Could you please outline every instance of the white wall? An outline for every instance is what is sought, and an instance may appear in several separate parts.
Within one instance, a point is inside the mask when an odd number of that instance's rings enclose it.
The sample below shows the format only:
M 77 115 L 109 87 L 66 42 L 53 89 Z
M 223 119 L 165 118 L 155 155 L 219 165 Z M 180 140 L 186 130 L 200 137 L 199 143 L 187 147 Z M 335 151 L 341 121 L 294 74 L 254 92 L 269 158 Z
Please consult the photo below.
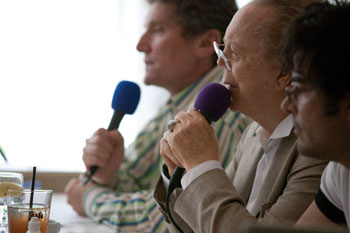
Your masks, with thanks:
M 83 171 L 84 167 L 81 158 L 85 139 L 91 136 L 94 131 L 100 127 L 107 127 L 113 112 L 110 105 L 115 87 L 120 80 L 131 80 L 140 84 L 142 89 L 142 100 L 138 109 L 134 115 L 125 117 L 120 128 L 128 145 L 133 139 L 137 132 L 152 115 L 160 103 L 154 101 L 158 99 L 165 99 L 164 91 L 151 87 L 145 87 L 142 82 L 144 72 L 143 55 L 137 52 L 135 47 L 143 29 L 143 22 L 147 8 L 145 0 L 12 0 L 10 1 L 0 1 L 0 145 L 6 153 L 11 165 L 22 167 L 36 166 L 40 169 L 69 170 Z
M 135 138 L 136 134 L 155 112 L 162 102 L 166 101 L 167 95 L 165 91 L 155 87 L 145 87 L 142 81 L 144 73 L 143 55 L 137 52 L 135 47 L 143 29 L 143 23 L 148 6 L 143 0 L 12 0 L 10 1 L 0 1 L 0 145 L 6 152 L 10 165 L 21 168 L 35 166 L 42 170 L 64 170 L 83 171 L 84 167 L 81 158 L 85 140 L 98 128 L 107 127 L 113 112 L 110 105 L 115 87 L 120 80 L 131 80 L 138 83 L 142 90 L 140 105 L 133 116 L 125 116 L 120 128 L 127 145 Z M 238 0 L 238 6 L 244 5 L 249 0 Z M 0 159 L 0 165 L 4 162 Z
M 238 7 L 240 8 L 252 0 L 236 0 Z

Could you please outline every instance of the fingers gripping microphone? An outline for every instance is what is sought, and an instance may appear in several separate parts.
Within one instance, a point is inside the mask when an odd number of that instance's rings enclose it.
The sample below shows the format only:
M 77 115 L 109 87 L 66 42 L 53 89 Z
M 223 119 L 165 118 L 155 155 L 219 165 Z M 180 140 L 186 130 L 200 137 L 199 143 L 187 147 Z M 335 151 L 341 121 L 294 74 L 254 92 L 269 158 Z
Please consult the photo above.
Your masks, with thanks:
M 136 83 L 128 81 L 121 81 L 117 86 L 114 93 L 112 101 L 112 107 L 114 110 L 113 116 L 107 129 L 110 131 L 119 128 L 120 123 L 125 114 L 133 114 L 135 111 L 139 102 L 140 96 L 140 88 Z M 87 183 L 98 169 L 99 168 L 97 165 L 93 165 L 88 172 L 87 177 L 84 183 L 84 185 Z
M 227 110 L 231 103 L 231 94 L 229 90 L 223 85 L 219 83 L 209 83 L 203 88 L 202 88 L 197 97 L 194 106 L 195 109 L 202 113 L 210 125 L 213 121 L 215 122 L 223 116 Z M 170 180 L 168 192 L 172 192 L 175 188 L 180 185 L 181 179 L 185 170 L 184 168 L 177 167 L 174 172 Z
M 231 93 L 226 87 L 219 83 L 209 83 L 203 88 L 202 88 L 197 97 L 194 106 L 195 109 L 202 113 L 210 125 L 213 121 L 215 122 L 222 117 L 227 110 L 231 103 Z M 176 187 L 179 187 L 181 179 L 185 170 L 184 168 L 176 167 L 170 179 L 166 197 L 166 207 L 168 215 L 171 221 L 175 227 L 179 232 L 183 233 L 182 229 L 178 225 L 174 220 L 170 211 L 169 204 L 170 196 Z

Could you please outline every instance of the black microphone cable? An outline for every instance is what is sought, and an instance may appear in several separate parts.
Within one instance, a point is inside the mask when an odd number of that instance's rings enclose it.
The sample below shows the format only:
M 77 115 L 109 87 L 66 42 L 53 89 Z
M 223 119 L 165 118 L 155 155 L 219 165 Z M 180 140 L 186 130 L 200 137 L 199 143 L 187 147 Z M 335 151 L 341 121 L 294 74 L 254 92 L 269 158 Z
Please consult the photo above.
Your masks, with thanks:
M 169 205 L 170 199 L 170 197 L 173 192 L 177 187 L 181 187 L 181 182 L 180 182 L 185 170 L 186 169 L 182 168 L 176 167 L 176 168 L 173 173 L 173 174 L 170 179 L 166 197 L 166 210 L 171 222 L 180 233 L 184 233 L 183 231 L 173 218 L 171 214 Z M 163 171 L 165 174 L 165 175 L 169 177 L 168 169 L 166 165 L 164 163 L 163 165 Z

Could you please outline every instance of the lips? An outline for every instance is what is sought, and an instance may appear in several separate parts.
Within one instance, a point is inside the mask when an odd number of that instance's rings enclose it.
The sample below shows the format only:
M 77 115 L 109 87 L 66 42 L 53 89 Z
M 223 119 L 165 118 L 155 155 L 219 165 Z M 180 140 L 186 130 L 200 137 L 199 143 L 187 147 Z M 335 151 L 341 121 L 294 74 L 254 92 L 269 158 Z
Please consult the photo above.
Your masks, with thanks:
M 223 84 L 231 93 L 232 96 L 234 92 L 234 88 L 235 90 L 237 87 L 238 86 L 231 84 L 225 83 Z
M 228 84 L 224 84 L 229 90 L 233 90 L 234 89 L 238 87 L 235 85 Z
M 231 77 L 231 80 L 228 78 L 224 76 L 223 81 L 223 85 L 224 85 L 229 89 L 237 88 L 238 86 L 237 84 L 233 82 L 234 80 L 233 81 Z
M 155 63 L 155 62 L 151 57 L 147 56 L 145 56 L 144 61 L 145 64 L 147 65 L 151 65 Z

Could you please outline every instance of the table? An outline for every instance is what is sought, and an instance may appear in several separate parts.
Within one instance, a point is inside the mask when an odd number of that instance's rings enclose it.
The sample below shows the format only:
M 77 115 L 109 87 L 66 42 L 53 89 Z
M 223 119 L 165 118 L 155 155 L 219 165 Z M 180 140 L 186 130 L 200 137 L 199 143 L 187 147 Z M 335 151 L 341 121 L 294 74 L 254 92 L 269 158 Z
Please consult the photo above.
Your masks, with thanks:
M 114 233 L 117 231 L 103 224 L 99 224 L 86 217 L 82 217 L 78 215 L 66 201 L 66 197 L 64 193 L 54 193 L 52 199 L 50 214 L 50 219 L 57 221 L 61 224 L 61 229 L 60 233 L 96 233 L 100 232 L 109 233 Z

